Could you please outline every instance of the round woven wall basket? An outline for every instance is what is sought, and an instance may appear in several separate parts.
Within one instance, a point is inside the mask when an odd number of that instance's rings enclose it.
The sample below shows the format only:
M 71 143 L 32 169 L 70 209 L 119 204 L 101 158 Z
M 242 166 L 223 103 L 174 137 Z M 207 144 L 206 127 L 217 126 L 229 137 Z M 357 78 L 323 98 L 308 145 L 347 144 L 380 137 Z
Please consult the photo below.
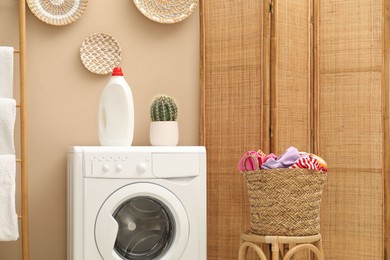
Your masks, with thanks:
M 176 23 L 181 21 L 185 19 L 190 16 L 198 5 L 198 0 L 132 0 L 141 13 L 151 20 L 159 23 L 168 24 Z
M 46 23 L 51 25 L 60 26 L 67 25 L 72 23 L 79 19 L 83 14 L 86 9 L 88 4 L 88 0 L 27 0 L 27 4 L 32 12 L 37 18 Z
M 85 39 L 81 46 L 80 51 L 80 57 L 82 62 L 87 69 L 91 72 L 96 74 L 105 75 L 110 73 L 113 71 L 114 67 L 118 66 L 121 59 L 121 49 L 119 43 L 110 35 L 103 33 L 95 33 Z

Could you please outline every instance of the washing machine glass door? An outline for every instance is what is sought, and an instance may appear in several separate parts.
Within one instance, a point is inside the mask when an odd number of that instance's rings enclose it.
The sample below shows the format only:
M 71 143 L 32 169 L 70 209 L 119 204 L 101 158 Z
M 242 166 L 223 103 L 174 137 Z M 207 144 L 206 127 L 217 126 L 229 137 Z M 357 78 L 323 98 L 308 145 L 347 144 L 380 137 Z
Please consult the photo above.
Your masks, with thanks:
M 105 201 L 100 210 L 96 219 L 95 230 L 95 238 L 98 249 L 104 260 L 117 259 L 135 260 L 138 259 L 146 260 L 151 259 L 179 259 L 185 248 L 187 243 L 189 232 L 188 218 L 183 206 L 177 197 L 170 191 L 156 184 L 144 183 L 137 183 L 123 187 L 115 192 Z
M 119 226 L 119 228 L 114 248 L 117 253 L 125 259 L 153 259 L 161 255 L 168 250 L 173 241 L 175 230 L 176 229 L 173 216 L 170 210 L 160 201 L 154 198 L 145 196 L 138 196 L 129 199 L 121 204 L 113 215 Z

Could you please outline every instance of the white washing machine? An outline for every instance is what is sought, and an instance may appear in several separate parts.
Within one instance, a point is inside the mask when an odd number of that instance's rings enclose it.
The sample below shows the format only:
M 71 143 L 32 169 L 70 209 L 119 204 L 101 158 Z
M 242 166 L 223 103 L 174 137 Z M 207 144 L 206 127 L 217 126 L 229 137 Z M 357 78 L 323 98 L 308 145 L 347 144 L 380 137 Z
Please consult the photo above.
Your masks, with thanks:
M 146 260 L 150 259 L 173 260 L 206 260 L 206 152 L 204 147 L 70 147 L 68 158 L 68 260 L 134 260 L 139 259 Z

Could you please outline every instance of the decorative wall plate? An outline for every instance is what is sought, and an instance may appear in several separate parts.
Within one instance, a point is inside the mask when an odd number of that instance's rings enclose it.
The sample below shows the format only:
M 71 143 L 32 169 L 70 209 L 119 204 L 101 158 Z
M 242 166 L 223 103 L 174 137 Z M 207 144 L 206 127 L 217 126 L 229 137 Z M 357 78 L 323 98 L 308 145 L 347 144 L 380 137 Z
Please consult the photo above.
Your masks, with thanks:
M 82 62 L 87 69 L 93 73 L 103 75 L 108 74 L 112 72 L 114 67 L 118 66 L 121 59 L 121 49 L 117 41 L 111 36 L 107 34 L 103 33 L 95 33 L 85 39 L 81 46 L 80 51 L 80 57 Z
M 74 22 L 80 18 L 86 9 L 88 4 L 88 0 L 26 0 L 29 7 L 33 14 L 38 18 L 44 22 L 51 25 L 61 26 L 69 24 Z
M 143 15 L 152 20 L 159 23 L 170 24 L 179 22 L 185 19 L 190 16 L 198 4 L 198 0 L 133 0 L 136 6 Z

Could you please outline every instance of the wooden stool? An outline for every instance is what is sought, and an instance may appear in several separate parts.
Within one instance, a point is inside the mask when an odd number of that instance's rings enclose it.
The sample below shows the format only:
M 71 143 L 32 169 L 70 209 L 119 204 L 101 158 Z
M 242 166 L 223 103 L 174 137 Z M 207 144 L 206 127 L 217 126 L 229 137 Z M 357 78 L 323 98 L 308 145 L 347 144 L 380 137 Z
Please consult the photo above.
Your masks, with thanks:
M 314 253 L 317 260 L 324 260 L 324 256 L 322 246 L 322 238 L 321 234 L 314 235 L 310 236 L 262 236 L 256 235 L 249 233 L 243 233 L 241 236 L 242 243 L 239 249 L 239 253 L 238 260 L 246 260 L 247 248 L 252 248 L 257 254 L 261 260 L 267 260 L 266 256 L 259 245 L 264 244 L 271 244 L 271 252 L 272 260 L 279 260 L 279 254 L 280 252 L 284 260 L 290 260 L 295 253 L 300 250 L 306 249 Z M 288 250 L 286 248 L 288 244 Z

